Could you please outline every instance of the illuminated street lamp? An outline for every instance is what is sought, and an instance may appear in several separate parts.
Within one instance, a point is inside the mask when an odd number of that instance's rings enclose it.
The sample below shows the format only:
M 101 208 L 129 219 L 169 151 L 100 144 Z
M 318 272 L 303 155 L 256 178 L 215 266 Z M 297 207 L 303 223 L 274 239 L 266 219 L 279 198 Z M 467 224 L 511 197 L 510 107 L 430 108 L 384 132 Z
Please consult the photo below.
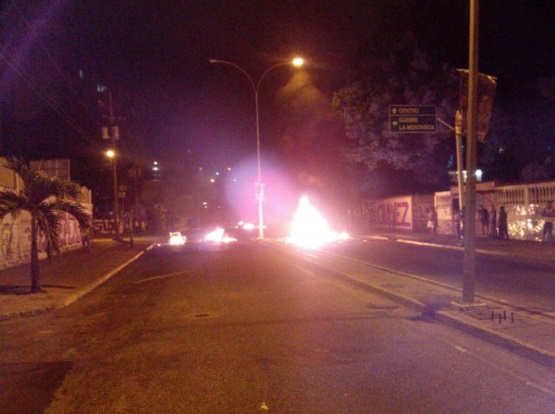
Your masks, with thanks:
M 108 90 L 108 119 L 109 125 L 101 128 L 102 139 L 111 140 L 112 149 L 106 151 L 105 155 L 111 160 L 113 170 L 114 192 L 114 223 L 115 239 L 120 240 L 118 219 L 119 220 L 118 190 L 117 171 L 117 165 L 116 142 L 120 140 L 119 126 L 115 125 L 115 121 L 121 119 L 114 116 L 112 97 L 112 92 Z
M 114 212 L 114 219 L 115 239 L 118 240 L 120 239 L 119 234 L 119 227 L 118 218 L 119 214 L 118 191 L 117 171 L 116 152 L 111 149 L 106 151 L 105 155 L 111 160 L 113 171 L 114 193 L 114 206 L 113 204 Z
M 278 63 L 268 68 L 259 79 L 257 83 L 255 83 L 252 77 L 242 68 L 235 63 L 223 60 L 213 59 L 209 59 L 209 63 L 219 63 L 233 66 L 245 75 L 250 83 L 254 92 L 255 106 L 256 134 L 257 156 L 257 197 L 258 207 L 259 229 L 259 238 L 263 240 L 264 236 L 263 203 L 264 199 L 264 186 L 262 182 L 261 164 L 260 141 L 259 114 L 259 91 L 261 83 L 265 76 L 272 70 L 280 66 L 292 65 L 296 67 L 301 67 L 304 63 L 304 59 L 297 57 L 291 61 Z

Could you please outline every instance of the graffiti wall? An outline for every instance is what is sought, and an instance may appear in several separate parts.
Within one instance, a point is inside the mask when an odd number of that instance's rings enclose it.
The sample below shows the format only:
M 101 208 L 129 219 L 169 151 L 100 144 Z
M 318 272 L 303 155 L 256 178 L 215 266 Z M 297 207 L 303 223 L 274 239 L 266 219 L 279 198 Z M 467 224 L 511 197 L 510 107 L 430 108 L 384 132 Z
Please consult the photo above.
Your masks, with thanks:
M 31 238 L 31 227 L 30 214 L 27 212 L 23 212 L 15 221 L 12 216 L 8 215 L 0 221 L 0 269 L 14 266 L 30 262 Z M 80 232 L 78 222 L 69 214 L 63 213 L 61 224 L 59 244 L 62 251 L 69 249 L 81 246 Z M 46 241 L 43 235 L 38 241 L 39 253 L 40 258 L 46 257 Z
M 23 211 L 15 220 L 10 214 L 0 219 L 0 269 L 15 266 L 30 261 L 31 239 L 31 218 L 29 212 Z M 59 244 L 61 251 L 81 246 L 80 230 L 78 223 L 73 216 L 62 212 Z M 30 163 L 32 168 L 43 171 L 50 177 L 69 179 L 69 160 L 52 160 L 48 161 L 39 161 Z M 23 186 L 23 182 L 20 177 L 11 170 L 5 167 L 0 157 L 0 188 L 7 188 L 18 192 Z M 92 213 L 92 191 L 82 186 L 80 195 L 78 199 L 82 206 Z M 46 258 L 46 241 L 44 237 L 38 237 L 39 258 Z
M 378 200 L 365 200 L 357 206 L 349 210 L 350 230 L 362 232 L 374 229 L 387 230 L 425 232 L 429 231 L 426 226 L 428 213 L 431 207 L 435 208 L 438 218 L 438 233 L 446 235 L 456 235 L 456 227 L 453 213 L 459 206 L 459 197 L 457 185 L 452 185 L 450 190 L 427 195 L 421 195 L 401 196 Z M 498 211 L 502 205 L 508 214 L 508 223 L 509 237 L 515 239 L 539 241 L 543 239 L 543 228 L 545 221 L 542 211 L 548 201 L 555 200 L 555 181 L 547 181 L 516 184 L 504 184 L 491 181 L 477 183 L 476 192 L 476 211 L 472 214 L 464 213 L 467 221 L 471 216 L 475 221 L 476 236 L 487 236 L 487 232 L 483 232 L 478 211 L 482 206 L 490 210 L 491 206 L 495 206 Z
M 382 200 L 376 203 L 375 208 L 376 220 L 375 222 L 377 227 L 386 227 L 392 229 L 412 230 L 413 225 L 412 208 L 412 200 L 410 196 L 404 196 L 402 197 L 398 197 Z
M 26 226 L 20 222 L 22 220 L 15 220 L 10 216 L 6 216 L 2 221 L 0 225 L 0 268 L 4 268 L 13 266 L 30 261 L 30 240 L 31 236 L 30 231 L 30 226 Z
M 435 207 L 438 217 L 438 226 L 437 233 L 442 234 L 456 235 L 456 231 L 453 218 L 453 204 L 458 205 L 458 200 L 453 198 L 449 190 L 444 192 L 439 192 L 435 193 Z
M 99 235 L 105 235 L 114 234 L 114 221 L 111 219 L 95 219 L 94 222 L 94 234 Z
M 364 221 L 370 229 L 375 228 L 394 230 L 411 231 L 426 231 L 426 225 L 429 208 L 433 205 L 433 195 L 411 195 L 407 196 L 402 196 L 373 201 L 365 201 L 362 217 L 367 217 Z

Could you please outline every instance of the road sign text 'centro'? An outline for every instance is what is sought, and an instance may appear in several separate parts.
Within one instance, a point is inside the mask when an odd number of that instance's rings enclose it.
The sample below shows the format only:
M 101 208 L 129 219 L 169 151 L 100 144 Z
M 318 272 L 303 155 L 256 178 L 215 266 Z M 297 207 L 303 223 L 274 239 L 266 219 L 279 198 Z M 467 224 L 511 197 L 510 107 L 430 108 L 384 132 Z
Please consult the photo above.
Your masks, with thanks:
M 432 105 L 390 105 L 389 110 L 390 132 L 395 133 L 433 133 L 437 132 L 436 113 L 436 107 Z

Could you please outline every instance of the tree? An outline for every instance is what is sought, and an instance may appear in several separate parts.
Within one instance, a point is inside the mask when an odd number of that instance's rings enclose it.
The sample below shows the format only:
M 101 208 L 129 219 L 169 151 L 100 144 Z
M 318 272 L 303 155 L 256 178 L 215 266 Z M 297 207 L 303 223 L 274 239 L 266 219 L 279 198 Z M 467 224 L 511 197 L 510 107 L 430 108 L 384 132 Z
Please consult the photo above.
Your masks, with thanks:
M 501 107 L 501 105 L 495 105 L 492 116 L 488 133 L 484 142 L 478 142 L 478 167 L 483 170 L 485 180 L 507 180 L 512 181 L 521 178 L 518 174 L 521 168 L 521 164 L 524 160 L 525 149 L 519 147 L 519 137 L 515 134 L 513 123 L 518 121 L 512 119 Z
M 388 121 L 390 105 L 435 105 L 439 117 L 453 124 L 458 86 L 458 74 L 451 67 L 433 61 L 419 46 L 415 38 L 409 34 L 392 43 L 382 44 L 368 54 L 357 80 L 350 85 L 335 92 L 333 98 L 333 105 L 342 117 L 348 142 L 344 153 L 345 159 L 352 170 L 377 181 L 375 188 L 379 187 L 380 176 L 397 177 L 398 189 L 403 188 L 402 183 L 409 183 L 405 178 L 410 178 L 410 187 L 414 192 L 415 184 L 427 191 L 448 184 L 447 163 L 454 150 L 454 141 L 452 132 L 439 128 L 446 132 L 410 134 L 389 133 Z
M 528 105 L 524 109 L 520 109 L 522 131 L 526 131 L 519 138 L 518 156 L 521 160 L 520 168 L 522 178 L 529 180 L 545 180 L 555 178 L 555 141 L 553 133 L 555 126 L 555 77 L 538 78 L 529 88 L 530 98 Z
M 21 177 L 24 187 L 18 193 L 12 189 L 4 189 L 0 191 L 0 219 L 9 214 L 16 217 L 23 211 L 29 212 L 31 216 L 31 260 L 30 264 L 31 292 L 36 293 L 41 291 L 40 274 L 38 254 L 38 243 L 39 235 L 45 235 L 47 255 L 50 255 L 52 251 L 59 252 L 59 233 L 62 212 L 71 214 L 78 222 L 81 228 L 89 229 L 92 223 L 90 214 L 78 200 L 81 193 L 81 188 L 77 183 L 50 178 L 41 173 L 31 169 L 29 163 L 19 158 L 7 157 L 5 163 L 7 168 L 11 169 Z

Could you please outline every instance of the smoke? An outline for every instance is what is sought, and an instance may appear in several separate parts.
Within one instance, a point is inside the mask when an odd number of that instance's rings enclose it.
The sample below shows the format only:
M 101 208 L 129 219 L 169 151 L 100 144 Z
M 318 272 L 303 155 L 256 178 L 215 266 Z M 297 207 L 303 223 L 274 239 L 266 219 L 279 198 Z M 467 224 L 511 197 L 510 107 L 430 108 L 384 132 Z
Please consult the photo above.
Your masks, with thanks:
M 276 104 L 281 108 L 286 110 L 291 113 L 300 114 L 304 117 L 315 117 L 321 119 L 329 119 L 334 114 L 330 99 L 329 99 L 317 88 L 308 72 L 300 70 L 294 74 L 289 83 L 279 89 L 276 94 Z

